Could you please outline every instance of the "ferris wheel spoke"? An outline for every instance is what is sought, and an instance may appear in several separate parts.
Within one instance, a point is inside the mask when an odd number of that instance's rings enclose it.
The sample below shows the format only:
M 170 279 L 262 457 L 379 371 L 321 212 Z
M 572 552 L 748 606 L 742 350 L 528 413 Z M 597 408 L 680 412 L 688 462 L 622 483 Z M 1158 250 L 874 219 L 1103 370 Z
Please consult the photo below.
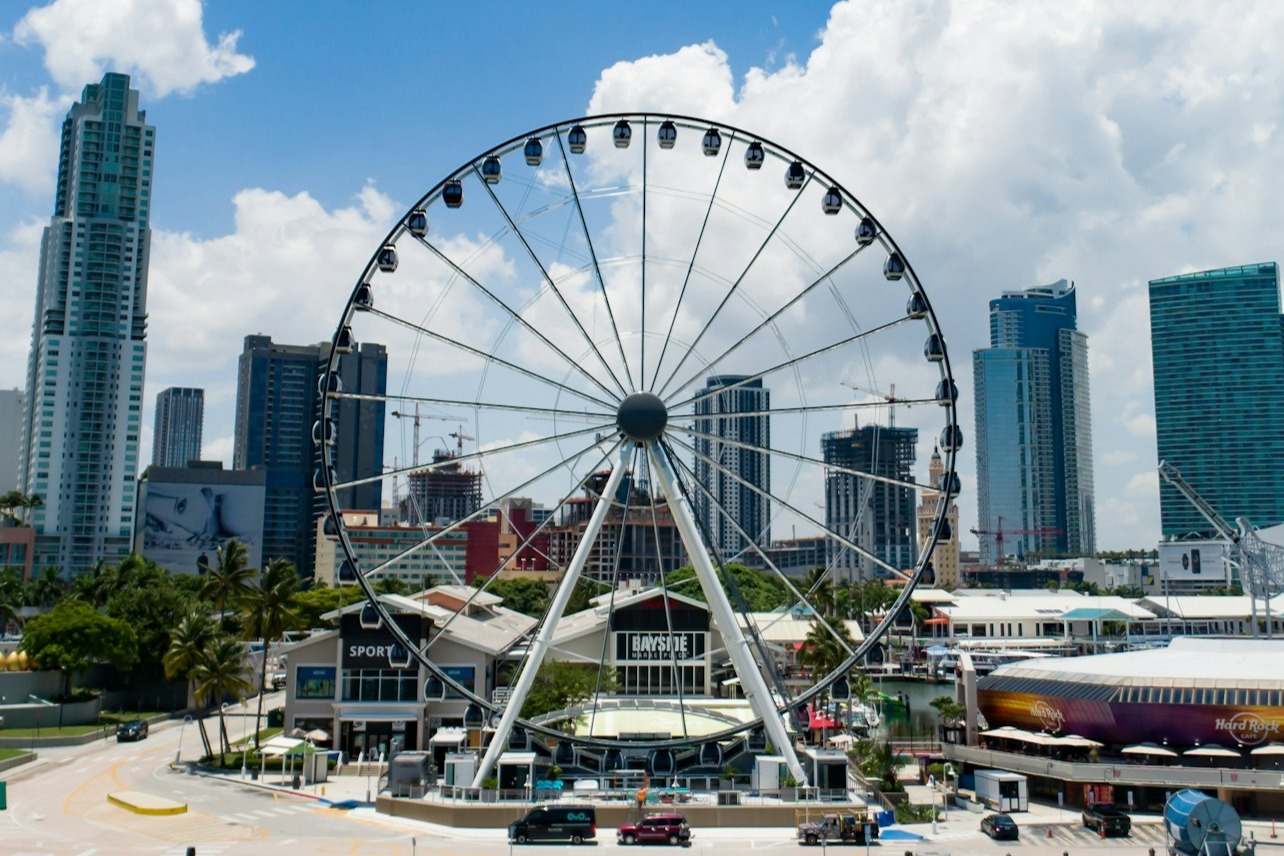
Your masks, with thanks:
M 582 481 L 573 486 L 557 503 L 546 517 L 537 524 L 518 546 L 512 555 L 519 555 L 533 544 L 537 536 L 555 520 L 559 512 L 566 507 L 583 486 Z M 444 636 L 445 632 L 458 616 L 467 613 L 467 608 L 499 578 L 499 574 L 509 559 L 504 558 L 491 574 L 487 575 L 481 586 L 466 601 L 463 608 L 450 615 L 446 621 L 428 641 L 424 650 L 430 649 L 436 641 Z M 594 472 L 611 457 L 616 447 L 613 447 L 597 458 L 595 464 L 586 471 Z M 594 448 L 591 445 L 572 458 L 565 459 L 562 464 L 575 464 Z M 545 554 L 541 554 L 547 559 L 552 560 Z
M 696 474 L 686 462 L 675 456 L 675 460 L 683 472 L 687 474 L 689 480 L 726 520 L 731 523 L 739 536 L 745 540 L 749 547 L 780 580 L 796 599 L 795 604 L 800 603 L 817 615 L 821 615 L 821 611 L 809 600 L 808 596 L 800 592 L 789 578 L 778 567 L 761 547 L 756 539 L 741 527 L 735 517 L 725 506 L 699 479 Z M 826 622 L 822 622 L 828 631 L 848 653 L 853 653 L 843 638 Z
M 721 395 L 778 372 L 791 369 L 813 359 L 898 326 L 908 321 L 908 317 L 903 317 L 857 333 L 777 364 L 754 374 L 739 376 L 736 382 L 707 391 L 699 393 L 677 402 L 667 404 L 670 411 L 679 410 L 704 400 Z M 784 412 L 779 410 L 772 412 Z
M 809 172 L 804 183 L 791 198 L 789 203 L 769 231 L 740 274 L 718 304 L 665 381 L 658 394 L 663 398 L 673 380 L 684 365 L 686 360 L 698 345 L 737 290 L 744 279 L 773 238 L 803 194 L 815 173 Z
M 631 371 L 623 346 L 623 340 L 612 309 L 605 281 L 603 277 L 596 250 L 583 208 L 582 201 L 576 185 L 569 157 L 566 151 L 560 127 L 555 134 L 566 172 L 571 193 L 574 198 L 575 206 L 589 252 L 596 278 L 600 287 L 603 302 L 619 352 L 628 386 L 635 389 Z
M 654 391 L 663 362 L 677 322 L 683 300 L 687 291 L 695 265 L 709 222 L 714 207 L 731 149 L 730 143 L 734 141 L 735 136 L 732 132 L 727 146 L 725 146 L 719 168 L 702 222 L 673 311 L 663 342 L 660 356 L 656 363 L 648 390 Z
M 640 340 L 639 382 L 644 384 L 646 375 L 646 300 L 647 219 L 647 155 L 649 147 L 647 143 L 647 125 L 644 117 L 642 124 L 642 177 L 641 212 L 640 311 L 640 329 L 642 333 Z
M 861 253 L 866 247 L 858 245 L 856 249 L 851 252 L 836 264 L 801 290 L 791 299 L 772 313 L 715 358 L 702 366 L 700 370 L 693 374 L 683 383 L 673 388 L 670 393 L 676 393 L 691 386 L 701 375 L 713 373 L 715 367 L 759 333 L 775 322 L 787 311 L 801 301 L 815 289 L 825 283 L 849 262 Z
M 339 392 L 331 395 L 336 399 L 393 403 L 413 403 L 428 404 L 438 407 L 456 407 L 489 411 L 521 413 L 550 418 L 584 421 L 591 421 L 598 424 L 614 419 L 616 415 L 606 412 L 592 412 L 568 409 L 531 406 L 485 401 L 477 401 L 396 394 L 374 394 Z
M 614 392 L 579 363 L 563 351 L 503 300 L 461 267 L 425 237 L 416 237 L 415 239 L 455 272 L 459 276 L 468 282 L 504 312 L 517 324 L 526 330 L 576 372 L 608 396 L 615 396 Z
M 820 467 L 828 471 L 852 476 L 869 481 L 881 483 L 912 490 L 937 491 L 939 486 L 922 484 L 910 480 L 899 479 L 827 462 L 823 460 L 791 452 L 783 449 L 768 447 L 739 440 L 734 438 L 720 436 L 692 428 L 684 428 L 684 433 L 731 447 L 757 452 L 774 457 L 784 458 Z M 744 418 L 738 411 L 735 418 Z
M 908 578 L 907 574 L 854 542 L 788 501 L 754 484 L 701 452 L 694 446 L 683 441 L 674 435 L 668 435 L 669 441 L 686 450 L 716 470 L 723 476 L 732 480 L 768 501 L 775 503 L 797 515 L 804 520 L 816 526 L 825 534 L 869 561 L 900 578 Z
M 486 362 L 500 366 L 528 378 L 553 387 L 565 393 L 596 404 L 608 410 L 613 410 L 616 406 L 615 402 L 605 400 L 554 380 L 546 376 L 511 362 L 405 319 L 371 308 L 367 313 L 382 318 L 417 333 L 476 357 Z M 613 392 L 603 387 L 604 391 L 613 396 Z
M 471 461 L 483 461 L 487 458 L 518 450 L 531 448 L 589 434 L 600 433 L 614 423 L 603 424 L 511 443 L 465 454 L 451 455 L 448 459 L 404 467 L 391 468 L 377 475 L 335 483 L 332 488 L 336 491 L 406 475 L 424 474 L 455 467 L 461 463 Z
M 940 405 L 937 398 L 902 398 L 898 396 L 893 401 L 884 400 L 775 407 L 770 409 L 735 411 L 735 417 L 752 417 L 815 413 L 853 410 L 886 409 L 891 405 L 908 408 L 917 405 Z M 690 413 L 669 421 L 669 426 L 686 430 L 697 417 Z M 729 384 L 725 387 L 721 387 L 716 391 L 723 392 L 737 388 L 738 385 Z
M 501 504 L 506 500 L 519 495 L 523 491 L 565 466 L 567 459 L 563 459 L 499 496 L 494 498 L 474 511 L 433 533 L 423 541 L 409 547 L 372 568 L 370 573 L 374 573 L 411 555 L 415 554 L 429 544 L 446 535 L 457 530 L 465 524 L 490 512 L 492 506 Z M 596 440 L 571 457 L 578 458 L 601 444 Z
M 592 339 L 552 278 L 541 260 L 534 251 L 524 234 L 495 192 L 491 184 L 482 180 L 482 184 L 514 235 L 522 245 L 532 262 L 538 268 L 540 275 L 570 318 L 588 346 L 621 394 L 626 396 L 628 392 L 608 364 Z M 480 180 L 482 175 L 475 163 L 472 167 Z

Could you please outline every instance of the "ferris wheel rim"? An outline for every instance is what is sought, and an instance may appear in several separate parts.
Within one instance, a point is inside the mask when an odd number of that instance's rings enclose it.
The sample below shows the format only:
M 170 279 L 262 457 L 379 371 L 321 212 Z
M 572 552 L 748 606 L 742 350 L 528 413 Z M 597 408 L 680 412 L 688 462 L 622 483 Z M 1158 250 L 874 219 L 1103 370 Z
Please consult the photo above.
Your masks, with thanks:
M 874 214 L 837 180 L 788 148 L 765 137 L 726 123 L 683 114 L 635 111 L 596 114 L 549 124 L 513 137 L 465 162 L 418 199 L 388 232 L 380 246 L 395 244 L 407 233 L 406 218 L 440 200 L 445 186 L 472 172 L 480 177 L 479 166 L 488 158 L 512 153 L 529 139 L 556 137 L 560 145 L 563 133 L 576 126 L 599 127 L 625 119 L 650 124 L 671 121 L 691 129 L 715 128 L 742 139 L 758 141 L 775 158 L 803 164 L 811 175 L 840 190 L 844 203 L 876 225 L 879 244 L 902 259 L 913 293 L 920 295 L 928 306 L 924 319 L 930 331 L 938 334 L 940 328 L 926 292 L 904 253 Z M 944 497 L 936 510 L 927 547 L 921 551 L 906 586 L 885 618 L 866 636 L 843 665 L 777 707 L 779 715 L 817 698 L 845 675 L 888 633 L 893 619 L 908 600 L 923 575 L 945 520 L 949 497 Z M 489 715 L 504 707 L 457 683 L 414 645 L 391 618 L 365 573 L 357 573 L 356 582 L 384 620 L 384 625 L 431 674 Z M 517 723 L 525 730 L 592 748 L 611 749 L 637 748 L 637 741 L 574 735 L 521 718 Z M 646 741 L 647 748 L 676 749 L 696 744 L 733 739 L 763 725 L 763 719 L 757 718 L 742 725 L 691 738 L 687 737 Z M 348 536 L 336 498 L 336 486 L 329 466 L 322 466 L 327 512 L 337 523 L 339 545 L 346 559 L 356 564 L 356 554 Z M 380 250 L 376 248 L 351 293 L 332 341 L 333 346 L 353 319 L 355 297 L 363 286 L 369 286 L 378 264 Z M 326 406 L 331 401 L 330 380 L 337 370 L 338 352 L 334 347 L 323 377 Z M 947 350 L 941 365 L 942 383 L 954 383 Z M 945 456 L 945 473 L 954 478 L 956 449 L 948 449 Z M 957 428 L 957 403 L 948 404 L 948 425 Z M 619 401 L 633 394 L 622 388 Z

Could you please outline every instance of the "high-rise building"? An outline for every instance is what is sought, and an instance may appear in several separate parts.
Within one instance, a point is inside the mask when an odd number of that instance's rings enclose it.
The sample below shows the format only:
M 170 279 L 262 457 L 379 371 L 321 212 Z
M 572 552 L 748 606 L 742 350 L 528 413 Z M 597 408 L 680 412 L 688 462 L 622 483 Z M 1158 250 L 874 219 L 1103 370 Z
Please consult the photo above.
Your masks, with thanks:
M 154 420 L 152 465 L 167 468 L 182 468 L 192 461 L 200 460 L 202 442 L 204 389 L 172 387 L 164 390 L 157 396 Z
M 695 513 L 700 525 L 707 528 L 707 539 L 721 561 L 739 560 L 751 549 L 742 531 L 762 547 L 770 543 L 770 508 L 766 496 L 771 490 L 769 454 L 765 450 L 770 448 L 770 391 L 764 388 L 760 378 L 749 379 L 738 375 L 718 375 L 707 378 L 704 393 L 695 403 L 694 472 L 697 480 L 709 493 L 697 489 L 692 499 Z
M 1259 527 L 1284 522 L 1284 489 L 1278 474 L 1284 455 L 1284 330 L 1282 326 L 1278 266 L 1273 262 L 1184 274 L 1150 281 L 1149 296 L 1158 458 L 1177 468 L 1190 486 L 1227 520 L 1244 517 Z M 1207 520 L 1170 485 L 1160 481 L 1161 528 L 1164 538 L 1183 537 L 1191 533 L 1212 534 Z
M 1061 280 L 1049 285 L 1008 292 L 990 302 L 990 348 L 975 351 L 973 361 L 976 414 L 979 531 L 982 563 L 993 564 L 1001 559 L 996 548 L 1001 542 L 1004 554 L 1091 554 L 1095 549 L 1095 512 L 1087 348 L 1087 337 L 1077 330 L 1076 294 L 1073 282 Z
M 259 467 L 267 470 L 263 533 L 263 562 L 282 557 L 294 563 L 302 575 L 309 576 L 313 570 L 315 518 L 322 506 L 316 502 L 312 479 L 319 462 L 319 451 L 312 442 L 312 426 L 320 416 L 319 381 L 330 354 L 330 343 L 299 346 L 274 343 L 269 336 L 247 335 L 239 362 L 233 467 L 240 469 Z M 344 399 L 331 414 L 335 427 L 334 468 L 340 482 L 380 474 L 382 466 L 384 429 L 384 402 Z M 382 396 L 386 391 L 386 349 L 381 345 L 363 342 L 355 352 L 340 357 L 339 371 L 344 390 Z M 346 509 L 380 509 L 380 486 L 378 481 L 339 492 L 340 505 Z
M 18 488 L 21 483 L 19 462 L 22 456 L 23 417 L 26 405 L 26 394 L 20 390 L 0 390 L 0 494 Z
M 866 425 L 822 434 L 822 451 L 827 468 L 825 476 L 825 521 L 828 528 L 898 571 L 913 568 L 917 555 L 915 492 L 913 488 L 861 476 L 854 473 L 867 473 L 877 477 L 911 483 L 918 436 L 917 428 Z M 832 579 L 837 582 L 851 582 L 888 576 L 887 568 L 830 537 L 828 544 L 827 564 L 832 567 Z
M 44 504 L 30 515 L 36 534 L 36 566 L 54 565 L 71 574 L 86 571 L 98 561 L 127 555 L 132 543 L 146 350 L 146 305 L 155 129 L 148 125 L 126 74 L 106 74 L 100 83 L 87 85 L 62 124 L 54 214 L 42 236 L 32 340 L 27 377 L 27 405 L 22 433 L 21 490 L 41 495 Z
M 949 498 L 946 519 L 950 529 L 949 536 L 938 541 L 929 559 L 933 566 L 935 587 L 952 590 L 960 586 L 959 565 L 960 553 L 958 507 L 954 499 Z M 931 535 L 941 493 L 933 490 L 924 490 L 917 512 L 917 522 L 918 547 L 921 552 Z M 938 485 L 946 469 L 938 449 L 934 449 L 929 464 L 929 484 Z

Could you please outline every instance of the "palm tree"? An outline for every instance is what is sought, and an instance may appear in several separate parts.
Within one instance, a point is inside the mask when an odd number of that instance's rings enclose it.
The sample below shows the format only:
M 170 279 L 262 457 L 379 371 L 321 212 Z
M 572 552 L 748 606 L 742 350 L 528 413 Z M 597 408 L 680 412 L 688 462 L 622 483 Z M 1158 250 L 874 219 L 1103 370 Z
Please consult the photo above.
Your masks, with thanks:
M 193 674 L 196 699 L 202 704 L 218 703 L 230 696 L 241 699 L 254 689 L 243 676 L 245 663 L 245 651 L 243 643 L 230 637 L 218 637 L 200 656 Z M 230 752 L 230 744 L 228 740 L 223 710 L 221 706 L 219 711 L 220 729 L 220 753 Z
M 217 568 L 201 565 L 200 569 L 204 576 L 197 596 L 215 605 L 220 617 L 220 621 L 225 630 L 228 609 L 238 609 L 249 591 L 250 583 L 257 573 L 250 565 L 248 554 L 244 545 L 240 541 L 230 540 L 216 550 Z
M 50 566 L 44 568 L 27 582 L 25 597 L 30 606 L 52 607 L 61 597 L 67 588 L 66 582 L 62 579 L 58 568 Z
M 188 682 L 188 707 L 195 705 L 195 673 L 202 656 L 213 644 L 217 635 L 217 628 L 212 618 L 202 610 L 194 609 L 189 611 L 171 632 L 169 648 L 163 656 L 162 663 L 167 678 L 174 679 L 181 677 Z
M 15 622 L 19 619 L 18 610 L 22 606 L 23 597 L 23 587 L 21 579 L 21 570 L 14 567 L 6 567 L 0 571 L 0 635 L 4 632 L 10 622 Z
M 43 499 L 37 494 L 24 494 L 20 491 L 15 489 L 0 495 L 0 518 L 12 525 L 23 525 L 29 511 L 43 506 Z
M 242 602 L 244 635 L 248 639 L 261 639 L 263 643 L 260 689 L 256 716 L 255 747 L 259 747 L 259 735 L 264 695 L 266 690 L 268 652 L 272 643 L 282 638 L 286 630 L 295 629 L 302 623 L 299 615 L 291 609 L 292 597 L 301 584 L 298 574 L 292 563 L 282 558 L 274 558 L 265 567 L 257 583 L 250 585 L 249 592 Z

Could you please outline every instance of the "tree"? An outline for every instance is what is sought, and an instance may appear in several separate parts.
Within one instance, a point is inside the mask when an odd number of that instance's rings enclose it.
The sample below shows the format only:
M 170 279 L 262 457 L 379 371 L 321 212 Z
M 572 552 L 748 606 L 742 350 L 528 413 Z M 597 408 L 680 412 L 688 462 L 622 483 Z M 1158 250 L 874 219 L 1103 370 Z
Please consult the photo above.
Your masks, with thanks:
M 565 610 L 566 615 L 574 614 L 589 608 L 593 598 L 610 590 L 609 586 L 581 575 L 573 589 Z
M 403 580 L 394 576 L 382 576 L 372 585 L 377 594 L 405 595 L 409 590 L 409 585 Z
M 22 569 L 15 567 L 6 567 L 0 570 L 0 633 L 2 633 L 10 622 L 17 622 L 19 618 L 18 611 L 23 604 L 23 596 Z
M 228 541 L 216 551 L 217 568 L 212 568 L 207 565 L 200 565 L 203 579 L 198 596 L 214 605 L 220 616 L 220 621 L 226 630 L 228 610 L 238 610 L 249 589 L 250 582 L 256 575 L 256 571 L 250 565 L 247 551 L 242 543 L 234 539 Z
M 812 680 L 819 680 L 840 668 L 857 646 L 844 622 L 839 619 L 825 619 L 815 616 L 799 654 L 799 664 L 809 668 Z
M 15 489 L 0 495 L 0 518 L 12 525 L 23 525 L 30 510 L 43 506 L 43 499 L 37 494 L 25 494 Z
M 502 598 L 504 607 L 537 618 L 543 615 L 549 601 L 550 593 L 548 584 L 541 580 L 529 578 L 518 578 L 504 579 L 493 580 L 487 588 L 488 592 Z
M 27 582 L 25 593 L 25 599 L 28 605 L 47 608 L 52 606 L 60 600 L 67 589 L 67 584 L 61 577 L 59 569 L 55 567 L 46 567 L 42 569 Z
M 314 628 L 323 626 L 322 615 L 332 612 L 348 605 L 365 599 L 365 595 L 358 586 L 344 586 L 337 588 L 331 588 L 320 585 L 315 585 L 310 588 L 295 592 L 290 598 L 290 608 L 299 618 L 299 626 L 303 628 Z
M 172 635 L 186 615 L 191 601 L 163 576 L 158 580 L 148 585 L 135 584 L 124 587 L 112 594 L 106 603 L 106 614 L 130 624 L 137 636 L 139 657 L 132 670 L 132 677 L 138 688 L 140 710 L 145 689 L 158 683 L 165 677 L 164 658 L 171 644 Z
M 244 645 L 237 640 L 224 636 L 216 639 L 198 658 L 193 676 L 196 699 L 203 705 L 217 704 L 230 697 L 234 697 L 239 700 L 253 690 L 252 686 L 243 676 L 245 664 Z M 220 750 L 225 753 L 230 750 L 223 710 L 221 706 L 219 711 L 220 731 Z
M 291 600 L 301 583 L 293 563 L 281 558 L 270 560 L 256 584 L 251 584 L 248 595 L 243 599 L 243 627 L 247 639 L 262 639 L 263 647 L 255 733 L 255 749 L 259 747 L 259 726 L 262 715 L 263 698 L 267 685 L 267 664 L 270 644 L 283 638 L 285 631 L 298 628 L 301 619 L 291 608 Z
M 125 671 L 131 668 L 138 658 L 137 637 L 133 628 L 126 622 L 101 614 L 85 603 L 67 598 L 46 614 L 34 617 L 26 623 L 20 647 L 35 662 L 46 668 L 56 668 L 62 672 L 64 697 L 71 697 L 73 675 L 96 662 L 105 662 Z
M 161 661 L 166 677 L 171 679 L 182 678 L 188 682 L 190 702 L 195 702 L 195 673 L 203 655 L 213 644 L 217 636 L 216 622 L 205 612 L 190 606 L 188 611 L 177 623 L 170 636 L 170 641 Z
M 929 703 L 937 712 L 940 719 L 947 724 L 961 721 L 966 715 L 966 706 L 950 696 L 943 695 L 932 699 Z
M 573 663 L 559 660 L 545 660 L 539 670 L 522 707 L 522 717 L 527 719 L 556 711 L 564 710 L 578 703 L 590 700 L 599 690 L 604 693 L 617 691 L 618 687 L 615 675 L 596 664 Z M 573 730 L 573 721 L 568 721 L 568 730 Z
M 782 581 L 771 572 L 750 569 L 736 563 L 726 565 L 717 572 L 719 581 L 729 592 L 738 591 L 749 611 L 765 612 L 789 606 L 794 598 Z M 680 568 L 668 576 L 668 589 L 676 593 L 705 603 L 705 596 L 692 567 L 688 565 Z M 733 604 L 738 600 L 733 594 Z

